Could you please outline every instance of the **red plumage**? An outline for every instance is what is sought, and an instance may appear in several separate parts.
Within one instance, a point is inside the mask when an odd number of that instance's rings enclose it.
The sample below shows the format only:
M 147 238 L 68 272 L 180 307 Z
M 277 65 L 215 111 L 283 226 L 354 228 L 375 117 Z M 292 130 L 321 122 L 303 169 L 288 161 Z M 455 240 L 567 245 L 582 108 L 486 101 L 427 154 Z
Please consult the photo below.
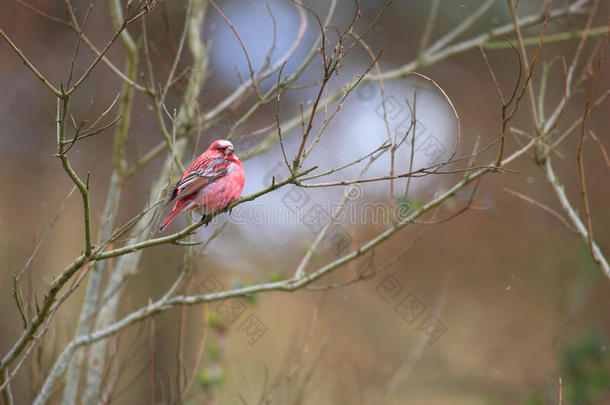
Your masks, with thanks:
M 168 202 L 170 204 L 175 201 L 173 208 L 160 225 L 160 230 L 164 229 L 180 212 L 201 207 L 204 216 L 224 209 L 232 202 L 239 198 L 245 181 L 245 173 L 242 164 L 234 154 L 233 144 L 226 140 L 215 140 L 209 148 L 198 157 L 185 172 L 173 189 Z

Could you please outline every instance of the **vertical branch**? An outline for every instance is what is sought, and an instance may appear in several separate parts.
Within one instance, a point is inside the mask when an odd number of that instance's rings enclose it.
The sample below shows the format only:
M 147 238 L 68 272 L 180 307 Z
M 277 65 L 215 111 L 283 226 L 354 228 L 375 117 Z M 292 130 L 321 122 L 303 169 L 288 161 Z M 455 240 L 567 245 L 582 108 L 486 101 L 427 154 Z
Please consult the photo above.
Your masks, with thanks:
M 298 266 L 294 274 L 294 279 L 298 279 L 304 277 L 306 274 L 306 269 L 315 251 L 328 234 L 331 228 L 336 222 L 337 218 L 341 215 L 347 203 L 352 189 L 357 186 L 351 185 L 345 189 L 343 198 L 341 202 L 326 225 L 322 229 L 318 234 L 315 239 L 309 247 Z M 389 149 L 382 149 L 377 155 L 373 155 L 362 169 L 357 177 L 358 181 L 362 177 L 378 157 L 384 154 Z
M 156 362 L 155 337 L 155 318 L 154 316 L 150 318 L 150 332 L 149 336 L 151 355 L 151 389 L 152 403 L 154 404 L 158 403 L 157 396 L 157 390 L 156 383 L 157 379 L 156 366 Z M 149 298 L 149 305 L 153 304 L 152 303 L 152 299 Z
M 529 74 L 531 75 L 535 62 L 533 62 L 531 67 L 529 64 L 528 59 L 524 44 L 516 8 L 512 0 L 507 0 L 514 28 L 514 32 L 517 39 L 520 55 L 521 53 L 521 61 L 524 69 L 530 69 Z M 535 97 L 533 87 L 530 82 L 526 82 L 527 91 L 530 105 L 530 111 L 534 125 L 537 129 L 539 124 L 537 115 Z M 546 20 L 550 11 L 551 0 L 547 0 L 546 11 L 547 17 L 544 19 Z M 545 21 L 542 31 L 543 33 L 546 23 Z M 541 40 L 538 46 L 541 47 Z
M 189 47 L 193 61 L 193 70 L 190 76 L 177 117 L 177 133 L 181 134 L 188 131 L 197 117 L 198 111 L 198 105 L 197 100 L 201 92 L 207 73 L 207 50 L 203 41 L 201 40 L 203 23 L 208 4 L 208 0 L 191 0 L 192 13 L 186 23 L 188 25 L 187 38 Z
M 415 148 L 415 141 L 417 121 L 416 114 L 416 107 L 417 103 L 416 99 L 417 95 L 417 90 L 414 90 L 413 95 L 413 105 L 411 109 L 411 122 L 410 126 L 412 135 L 410 149 L 409 172 L 413 171 L 414 158 Z M 408 196 L 408 194 L 411 182 L 411 178 L 412 177 L 408 176 L 403 199 L 406 203 Z M 408 137 L 409 131 L 408 129 L 405 135 L 405 139 Z M 407 101 L 407 106 L 411 107 Z
M 420 59 L 424 56 L 429 43 L 430 38 L 434 27 L 439 6 L 440 2 L 439 0 L 432 0 L 432 3 L 428 18 L 422 37 L 420 41 L 418 55 L 418 59 Z
M 188 43 L 193 59 L 193 67 L 176 120 L 176 133 L 182 134 L 190 130 L 197 115 L 197 99 L 201 91 L 207 73 L 207 58 L 206 49 L 201 39 L 201 29 L 207 6 L 207 0 L 190 0 L 192 11 L 186 24 L 188 24 Z M 126 279 L 137 272 L 138 264 L 143 251 L 142 250 L 122 256 L 118 261 L 105 289 L 103 304 L 99 312 L 95 327 L 98 330 L 104 328 L 116 321 L 119 298 Z M 85 391 L 83 397 L 83 403 L 96 403 L 99 398 L 102 382 L 102 371 L 106 361 L 107 343 L 104 339 L 92 345 L 88 361 L 88 368 Z M 132 231 L 129 244 L 140 242 L 148 237 L 148 224 L 154 220 L 155 213 L 151 210 L 140 221 Z M 151 188 L 151 195 L 160 195 L 170 178 L 173 165 L 173 159 L 171 155 L 165 161 L 162 174 L 154 183 Z M 186 139 L 182 139 L 175 143 L 173 151 L 174 157 L 179 160 L 184 155 L 186 148 Z
M 381 70 L 378 61 L 379 57 L 375 55 L 368 45 L 358 34 L 351 32 L 350 34 L 354 36 L 368 53 L 374 64 L 378 77 L 380 87 L 382 108 L 383 112 L 383 118 L 388 141 L 391 146 L 390 153 L 390 176 L 394 177 L 395 163 L 395 153 L 398 146 L 394 140 L 393 142 L 392 136 L 387 117 L 387 113 L 385 92 L 385 88 Z M 390 198 L 394 201 L 394 178 L 390 182 Z
M 604 56 L 605 49 L 610 35 L 610 27 L 609 25 L 605 40 L 601 48 L 600 54 L 598 58 L 595 70 L 592 77 L 588 95 L 585 105 L 581 126 L 581 133 L 579 139 L 577 150 L 577 158 L 580 187 L 580 192 L 583 203 L 584 209 L 585 222 L 587 227 L 587 240 L 590 253 L 594 261 L 601 265 L 601 259 L 594 250 L 593 239 L 591 217 L 589 202 L 584 171 L 583 149 L 586 130 L 586 123 L 589 113 L 590 104 L 593 96 L 600 69 Z
M 13 397 L 11 389 L 10 382 L 3 391 L 2 389 L 2 398 L 4 405 L 13 405 L 14 403 Z M 5 369 L 0 375 L 0 385 L 4 385 L 8 379 L 8 369 Z
M 90 212 L 89 193 L 89 178 L 87 177 L 86 183 L 81 180 L 72 167 L 64 149 L 64 145 L 67 119 L 69 108 L 69 96 L 65 95 L 57 98 L 57 130 L 58 156 L 61 160 L 62 166 L 79 190 L 82 198 L 85 233 L 85 256 L 89 257 L 93 250 L 91 240 Z
M 588 242 L 589 240 L 589 234 L 585 225 L 581 220 L 578 214 L 571 204 L 565 192 L 564 187 L 557 178 L 551 163 L 551 158 L 550 156 L 545 159 L 544 166 L 547 179 L 553 188 L 562 207 L 575 227 L 578 233 Z M 591 246 L 593 257 L 598 259 L 599 264 L 606 276 L 610 279 L 610 265 L 597 244 L 591 239 Z
M 108 238 L 112 231 L 120 199 L 126 168 L 124 148 L 130 126 L 132 109 L 135 89 L 132 85 L 137 79 L 138 51 L 135 42 L 127 30 L 124 30 L 118 38 L 126 51 L 125 74 L 130 80 L 123 83 L 122 94 L 119 106 L 119 115 L 124 118 L 119 122 L 114 136 L 113 157 L 113 170 L 100 226 L 97 237 L 99 243 Z M 102 282 L 102 276 L 106 267 L 106 261 L 97 261 L 89 277 L 85 298 L 81 311 L 76 332 L 76 337 L 90 332 L 98 300 Z M 69 366 L 61 405 L 67 405 L 75 403 L 80 377 L 80 366 L 83 362 L 84 351 L 79 349 Z M 117 29 L 121 26 L 123 18 L 121 6 L 118 1 L 111 0 L 109 4 L 113 26 Z

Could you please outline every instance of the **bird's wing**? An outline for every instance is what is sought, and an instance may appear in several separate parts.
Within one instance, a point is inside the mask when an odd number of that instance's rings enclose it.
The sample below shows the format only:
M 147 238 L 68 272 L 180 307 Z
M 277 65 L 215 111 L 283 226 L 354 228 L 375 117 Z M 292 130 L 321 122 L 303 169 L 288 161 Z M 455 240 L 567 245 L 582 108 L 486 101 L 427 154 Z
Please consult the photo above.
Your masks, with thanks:
M 168 202 L 172 202 L 179 198 L 185 198 L 218 179 L 229 174 L 231 170 L 231 166 L 226 164 L 226 161 L 222 160 L 222 162 L 215 159 L 210 164 L 192 171 L 188 171 L 178 183 L 174 187 Z

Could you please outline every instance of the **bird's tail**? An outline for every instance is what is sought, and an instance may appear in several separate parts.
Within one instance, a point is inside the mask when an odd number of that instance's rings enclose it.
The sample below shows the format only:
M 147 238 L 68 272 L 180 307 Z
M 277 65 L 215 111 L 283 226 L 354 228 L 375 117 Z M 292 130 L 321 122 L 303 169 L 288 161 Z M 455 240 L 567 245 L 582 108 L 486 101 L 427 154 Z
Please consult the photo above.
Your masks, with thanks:
M 178 200 L 175 204 L 171 211 L 169 213 L 162 221 L 160 225 L 158 230 L 161 231 L 184 209 L 187 204 L 183 201 L 182 200 Z
M 179 214 L 181 210 L 177 209 L 178 210 L 172 210 L 164 219 L 160 225 L 158 230 L 160 231 L 164 230 L 167 225 L 173 220 L 175 216 Z

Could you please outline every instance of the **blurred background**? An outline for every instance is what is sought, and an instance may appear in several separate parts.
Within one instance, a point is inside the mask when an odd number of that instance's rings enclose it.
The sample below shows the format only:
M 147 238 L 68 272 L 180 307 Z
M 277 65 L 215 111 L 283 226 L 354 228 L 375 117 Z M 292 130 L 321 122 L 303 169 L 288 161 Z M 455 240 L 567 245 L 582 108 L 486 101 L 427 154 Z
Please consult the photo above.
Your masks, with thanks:
M 445 223 L 409 226 L 369 254 L 320 281 L 317 286 L 346 282 L 365 272 L 367 279 L 338 288 L 266 293 L 238 301 L 230 317 L 221 303 L 168 311 L 154 318 L 154 339 L 149 321 L 130 327 L 115 340 L 105 382 L 116 386 L 108 402 L 123 404 L 176 403 L 177 380 L 184 371 L 194 377 L 184 403 L 259 403 L 262 397 L 276 403 L 313 404 L 557 404 L 561 377 L 564 404 L 610 404 L 610 282 L 590 257 L 586 243 L 556 218 L 507 192 L 507 187 L 562 212 L 556 197 L 540 168 L 525 155 L 509 167 L 519 174 L 497 173 L 483 177 L 472 209 Z M 83 250 L 82 206 L 77 193 L 69 199 L 56 222 L 52 222 L 73 185 L 56 157 L 55 99 L 25 67 L 5 43 L 0 46 L 0 178 L 4 186 L 0 203 L 0 351 L 5 354 L 23 329 L 12 295 L 12 274 L 21 270 L 50 224 L 55 223 L 24 278 L 26 296 L 40 298 L 50 281 Z M 191 294 L 289 278 L 315 237 L 308 216 L 316 206 L 331 214 L 344 194 L 343 187 L 307 189 L 286 187 L 238 207 L 230 219 L 223 215 L 196 235 L 203 240 L 227 220 L 225 231 L 196 257 Z M 436 81 L 447 93 L 460 116 L 463 140 L 459 154 L 470 155 L 477 136 L 485 146 L 500 135 L 501 105 L 479 50 L 470 50 L 418 71 Z M 389 125 L 393 136 L 411 118 L 404 99 L 417 105 L 414 168 L 430 165 L 447 158 L 455 144 L 455 119 L 443 97 L 426 81 L 403 78 L 384 82 Z M 354 90 L 306 164 L 331 169 L 372 151 L 387 139 L 378 84 L 369 83 Z M 18 1 L 4 0 L 0 5 L 0 26 L 54 84 L 65 80 L 77 38 L 72 31 L 33 12 Z M 289 49 L 299 29 L 299 14 L 292 1 L 216 1 L 240 33 L 255 68 L 263 64 L 274 34 L 267 6 L 274 16 L 277 33 L 274 61 Z M 388 182 L 358 186 L 346 209 L 340 241 L 330 238 L 317 248 L 308 270 L 315 270 L 369 240 L 393 223 Z M 383 48 L 380 70 L 389 71 L 416 58 L 430 7 L 430 1 L 394 1 L 366 38 L 375 55 Z M 202 112 L 210 109 L 231 92 L 249 72 L 239 41 L 215 10 L 209 6 L 202 32 L 209 48 L 209 77 L 199 101 Z M 19 404 L 30 402 L 59 352 L 73 336 L 84 296 L 84 284 L 64 303 L 39 349 L 16 378 L 13 389 Z M 120 301 L 122 316 L 163 295 L 181 269 L 184 247 L 169 245 L 146 250 Z M 112 133 L 111 129 L 75 145 L 69 159 L 82 177 L 89 171 L 93 227 L 97 233 L 112 169 Z M 610 193 L 608 169 L 599 148 L 588 137 L 585 143 L 585 164 L 595 238 L 603 251 L 610 254 Z M 181 34 L 185 10 L 183 1 L 164 1 L 146 19 L 157 72 L 166 73 Z M 132 161 L 163 139 L 146 94 L 137 93 L 127 146 L 127 160 Z M 83 114 L 92 99 L 91 116 L 102 113 L 121 90 L 122 82 L 102 64 L 72 101 L 73 111 Z M 116 223 L 123 224 L 145 207 L 152 181 L 159 176 L 164 156 L 160 155 L 129 181 L 122 196 Z M 278 145 L 246 161 L 246 196 L 288 175 Z M 576 137 L 574 133 L 560 148 L 554 163 L 569 196 L 579 205 Z M 440 2 L 432 42 L 472 14 L 483 1 Z M 226 132 L 247 110 L 247 102 L 190 141 L 185 165 Z M 415 207 L 458 181 L 462 175 L 437 175 L 414 180 L 406 205 Z M 510 93 L 517 73 L 518 62 L 512 50 L 487 50 L 499 82 Z M 113 34 L 106 2 L 96 2 L 87 25 L 88 36 L 100 49 Z M 358 46 L 347 57 L 329 90 L 336 90 L 371 65 L 370 55 Z M 465 39 L 511 20 L 505 1 L 499 1 L 460 38 Z M 299 105 L 310 106 L 317 87 L 304 87 L 286 92 L 280 117 L 287 119 L 299 114 Z M 294 72 L 320 33 L 316 22 L 309 14 L 307 32 L 284 72 Z M 610 106 L 606 100 L 586 123 L 609 148 Z M 544 45 L 538 68 L 560 55 L 570 61 L 578 43 L 577 39 Z M 556 59 L 546 86 L 549 109 L 563 97 L 563 73 Z M 571 99 L 559 130 L 564 130 L 584 112 L 587 84 Z M 551 21 L 546 34 L 582 30 L 587 16 L 578 15 Z M 238 133 L 248 133 L 275 122 L 275 104 L 260 110 Z M 383 1 L 361 1 L 360 33 L 384 7 Z M 353 2 L 339 0 L 332 23 L 344 28 L 354 16 Z M 64 2 L 33 0 L 29 3 L 60 19 L 69 17 Z M 444 218 L 465 205 L 473 187 L 442 205 L 437 217 Z M 320 79 L 320 61 L 313 61 L 296 84 L 310 84 Z M 182 78 L 167 98 L 168 111 L 178 107 L 185 82 Z M 405 144 L 398 152 L 397 173 L 409 170 L 410 145 Z M 610 3 L 600 2 L 592 26 L 607 25 Z M 530 118 L 525 108 L 510 125 L 531 132 Z M 596 97 L 608 89 L 610 69 L 603 63 Z M 365 177 L 387 175 L 388 161 L 380 158 Z M 520 2 L 520 16 L 539 12 L 541 1 Z M 300 139 L 297 130 L 287 135 L 286 150 L 294 156 Z M 324 19 L 329 6 L 322 0 L 305 2 Z M 118 66 L 123 66 L 124 52 L 115 44 L 108 56 Z M 77 62 L 76 71 L 83 72 L 93 56 L 85 49 Z M 335 180 L 355 178 L 361 165 L 330 177 Z M 600 36 L 587 41 L 583 53 L 588 58 L 597 48 Z M 89 3 L 79 0 L 73 3 L 81 18 Z M 477 161 L 490 162 L 496 154 L 494 147 Z M 187 223 L 185 214 L 171 227 L 175 232 Z M 528 36 L 539 36 L 539 25 L 523 31 Z M 129 29 L 136 38 L 141 34 L 140 22 Z M 275 83 L 275 75 L 261 85 L 265 90 Z M 555 1 L 552 9 L 563 7 L 567 2 Z M 518 147 L 511 137 L 508 150 Z M 407 181 L 394 183 L 402 191 Z M 59 404 L 61 389 L 52 397 Z M 241 140 L 234 141 L 239 157 Z

